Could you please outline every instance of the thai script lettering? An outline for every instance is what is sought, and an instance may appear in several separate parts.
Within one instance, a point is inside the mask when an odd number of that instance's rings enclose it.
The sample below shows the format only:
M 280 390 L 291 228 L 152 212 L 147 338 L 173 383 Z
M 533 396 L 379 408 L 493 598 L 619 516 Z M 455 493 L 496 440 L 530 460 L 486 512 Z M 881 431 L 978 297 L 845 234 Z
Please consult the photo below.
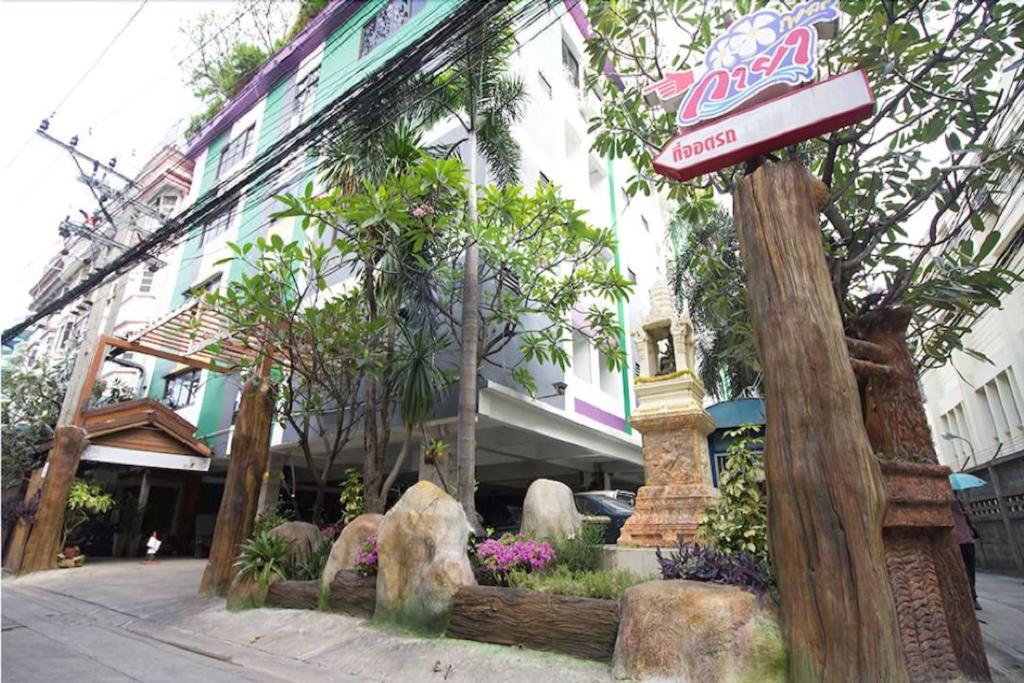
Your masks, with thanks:
M 736 142 L 737 138 L 735 130 L 731 128 L 726 130 L 710 135 L 703 139 L 690 143 L 684 144 L 680 141 L 673 145 L 672 152 L 672 159 L 676 162 L 682 161 L 728 144 Z

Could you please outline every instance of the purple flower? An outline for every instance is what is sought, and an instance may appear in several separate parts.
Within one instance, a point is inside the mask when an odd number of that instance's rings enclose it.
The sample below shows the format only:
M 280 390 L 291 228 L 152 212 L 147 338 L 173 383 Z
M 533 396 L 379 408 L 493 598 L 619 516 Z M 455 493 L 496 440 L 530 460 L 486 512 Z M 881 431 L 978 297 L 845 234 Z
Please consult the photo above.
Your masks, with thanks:
M 530 572 L 542 569 L 554 560 L 554 551 L 549 543 L 525 538 L 520 535 L 512 536 L 507 534 L 499 539 L 487 539 L 477 545 L 476 552 L 483 566 L 498 580 L 503 582 L 511 571 L 523 571 Z
M 368 576 L 377 574 L 378 564 L 378 555 L 377 540 L 375 536 L 369 536 L 357 552 L 354 562 L 357 573 L 362 576 Z

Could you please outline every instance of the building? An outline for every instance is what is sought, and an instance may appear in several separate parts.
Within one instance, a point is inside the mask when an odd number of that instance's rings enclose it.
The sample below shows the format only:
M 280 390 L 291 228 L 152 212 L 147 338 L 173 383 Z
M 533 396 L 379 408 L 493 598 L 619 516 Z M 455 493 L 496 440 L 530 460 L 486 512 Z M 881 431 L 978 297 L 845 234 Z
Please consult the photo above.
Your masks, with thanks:
M 455 0 L 380 0 L 368 3 L 334 0 L 254 76 L 250 83 L 190 140 L 185 154 L 196 166 L 187 204 L 203 202 L 245 174 L 264 153 L 294 141 L 297 129 L 394 59 L 399 59 L 411 43 L 437 30 L 465 3 Z M 632 384 L 635 350 L 627 346 L 628 364 L 621 372 L 610 372 L 583 336 L 570 345 L 571 367 L 564 373 L 555 366 L 532 366 L 541 397 L 529 398 L 501 370 L 485 368 L 479 392 L 478 469 L 481 497 L 520 496 L 530 481 L 541 476 L 558 478 L 577 488 L 634 488 L 642 482 L 640 438 L 628 425 L 635 398 Z M 646 310 L 647 293 L 664 264 L 662 250 L 668 213 L 661 197 L 626 197 L 621 188 L 632 171 L 627 162 L 604 159 L 591 152 L 587 119 L 598 110 L 599 102 L 583 90 L 585 14 L 576 2 L 548 3 L 544 19 L 516 34 L 518 47 L 510 62 L 531 93 L 526 115 L 514 131 L 522 149 L 521 182 L 530 187 L 537 181 L 553 182 L 588 212 L 591 222 L 615 227 L 621 240 L 616 259 L 622 273 L 636 282 L 636 296 L 619 306 L 620 323 L 628 332 Z M 303 237 L 296 220 L 269 218 L 276 205 L 273 195 L 317 182 L 314 160 L 303 154 L 271 183 L 246 188 L 189 236 L 169 285 L 169 313 L 188 303 L 194 290 L 221 288 L 238 276 L 239 266 L 217 264 L 230 254 L 227 244 L 277 234 L 291 240 Z M 237 379 L 157 360 L 148 396 L 171 403 L 182 417 L 196 425 L 196 437 L 212 447 L 215 459 L 203 485 L 217 486 L 231 451 L 231 426 L 240 387 Z M 270 482 L 279 481 L 282 469 L 300 494 L 304 491 L 302 457 L 294 457 L 294 439 L 278 427 L 273 438 Z M 361 437 L 356 435 L 331 474 L 339 482 L 346 468 L 361 464 Z M 440 408 L 431 428 L 450 434 L 455 422 L 454 401 Z M 454 121 L 440 123 L 429 135 L 432 141 L 452 135 Z M 404 477 L 416 477 L 414 463 Z
M 984 354 L 985 360 L 957 350 L 944 366 L 922 372 L 921 381 L 927 411 L 940 461 L 955 471 L 967 470 L 988 481 L 988 485 L 964 493 L 982 537 L 979 543 L 979 567 L 1024 572 L 1024 528 L 1020 513 L 1024 496 L 1024 283 L 1017 282 L 1012 292 L 1003 296 L 1000 308 L 988 310 L 974 322 L 962 341 L 965 347 Z M 1020 274 L 1024 272 L 1024 166 L 1017 165 L 1000 179 L 996 188 L 985 196 L 976 198 L 968 209 L 983 217 L 986 230 L 964 237 L 974 240 L 976 249 L 996 230 L 1001 236 L 986 261 Z M 1017 102 L 994 135 L 998 145 L 1019 132 L 1024 124 L 1024 102 Z

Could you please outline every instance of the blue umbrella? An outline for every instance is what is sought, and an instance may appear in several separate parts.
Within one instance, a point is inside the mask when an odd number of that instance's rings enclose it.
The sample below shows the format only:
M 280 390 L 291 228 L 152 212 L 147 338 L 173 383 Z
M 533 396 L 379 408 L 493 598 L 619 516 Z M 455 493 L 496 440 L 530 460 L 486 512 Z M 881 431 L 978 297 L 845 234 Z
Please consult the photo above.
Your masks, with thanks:
M 953 473 L 949 475 L 951 486 L 953 490 L 958 491 L 987 485 L 986 481 L 974 475 L 960 472 L 961 473 Z

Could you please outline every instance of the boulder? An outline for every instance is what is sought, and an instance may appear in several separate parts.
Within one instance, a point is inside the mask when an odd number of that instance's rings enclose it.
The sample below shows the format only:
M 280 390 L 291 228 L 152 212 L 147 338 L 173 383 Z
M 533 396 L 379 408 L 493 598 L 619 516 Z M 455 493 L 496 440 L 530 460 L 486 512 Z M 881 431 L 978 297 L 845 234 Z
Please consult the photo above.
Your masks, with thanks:
M 359 550 L 369 537 L 377 535 L 383 516 L 375 513 L 365 513 L 357 517 L 344 527 L 338 538 L 334 543 L 328 560 L 324 568 L 321 578 L 321 586 L 328 586 L 339 570 L 352 570 L 355 566 L 354 561 Z
M 531 484 L 524 499 L 520 532 L 539 539 L 557 540 L 576 535 L 580 531 L 581 521 L 574 502 L 574 497 L 570 488 L 561 482 L 547 479 L 538 479 Z
M 444 632 L 451 612 L 454 595 L 461 586 L 474 585 L 475 581 L 467 553 L 467 544 L 470 527 L 460 504 L 436 485 L 428 481 L 420 481 L 408 490 L 384 517 L 378 532 L 378 567 L 375 621 L 437 636 Z
M 300 565 L 307 561 L 312 551 L 320 541 L 322 535 L 316 526 L 307 522 L 295 521 L 289 521 L 274 527 L 270 532 L 270 536 L 284 538 L 291 541 L 289 559 L 293 564 Z
M 642 681 L 649 680 L 711 683 L 748 681 L 781 682 L 786 679 L 786 659 L 781 632 L 774 614 L 759 605 L 756 596 L 739 588 L 684 580 L 659 580 L 628 588 L 621 602 L 621 614 L 613 661 L 613 672 L 616 677 Z

